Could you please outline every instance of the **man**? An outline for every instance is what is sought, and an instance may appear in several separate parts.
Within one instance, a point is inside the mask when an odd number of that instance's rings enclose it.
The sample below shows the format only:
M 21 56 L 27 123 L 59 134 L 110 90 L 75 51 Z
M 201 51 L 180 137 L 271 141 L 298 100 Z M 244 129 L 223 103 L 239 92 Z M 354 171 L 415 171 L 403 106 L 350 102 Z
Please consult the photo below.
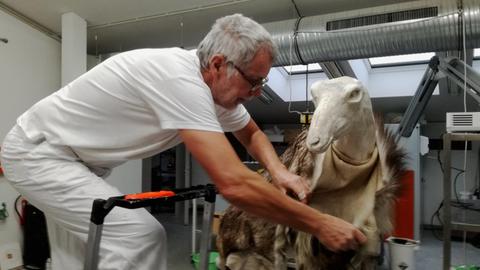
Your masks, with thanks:
M 234 205 L 253 214 L 311 233 L 333 251 L 353 249 L 365 241 L 364 235 L 350 224 L 331 216 L 320 213 L 284 195 L 242 164 L 223 133 L 231 130 L 249 152 L 267 168 L 272 175 L 274 184 L 282 191 L 291 190 L 305 203 L 308 188 L 303 178 L 289 172 L 279 160 L 267 138 L 251 118 L 241 103 L 259 95 L 275 56 L 275 48 L 267 31 L 251 19 L 235 14 L 218 20 L 198 47 L 197 54 L 177 48 L 136 50 L 120 54 L 105 61 L 53 94 L 40 101 L 18 118 L 17 124 L 7 136 L 3 145 L 1 158 L 7 178 L 20 193 L 45 213 L 51 246 L 53 269 L 81 269 L 83 264 L 88 228 L 90 210 L 93 199 L 117 196 L 120 192 L 102 180 L 112 168 L 128 160 L 148 157 L 167 149 L 183 141 L 186 146 L 205 169 L 223 196 Z M 166 236 L 163 228 L 145 209 L 129 210 L 116 208 L 106 217 L 101 245 L 99 269 L 166 269 Z

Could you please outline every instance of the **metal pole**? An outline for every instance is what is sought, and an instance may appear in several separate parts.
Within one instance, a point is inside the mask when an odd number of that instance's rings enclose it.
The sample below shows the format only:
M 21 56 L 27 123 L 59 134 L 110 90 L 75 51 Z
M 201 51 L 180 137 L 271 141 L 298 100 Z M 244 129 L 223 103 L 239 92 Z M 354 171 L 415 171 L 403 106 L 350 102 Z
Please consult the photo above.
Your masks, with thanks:
M 99 250 L 100 242 L 101 240 L 104 221 L 105 216 L 110 212 L 113 206 L 109 206 L 107 201 L 102 199 L 95 199 L 92 205 L 92 210 L 90 220 L 91 222 L 89 228 L 88 238 L 85 262 L 84 266 L 84 270 L 98 270 Z
M 205 201 L 204 208 L 203 219 L 202 232 L 200 246 L 200 253 L 199 270 L 208 270 L 209 264 L 209 245 L 211 241 L 211 229 L 215 204 L 215 202 L 211 203 L 212 202 Z
M 185 168 L 184 187 L 187 188 L 191 187 L 191 158 L 190 153 L 186 147 L 185 148 Z M 188 225 L 189 223 L 189 201 L 187 200 L 185 201 L 184 202 L 184 225 Z
M 99 248 L 100 242 L 102 234 L 103 224 L 98 225 L 92 222 L 91 221 L 89 228 L 88 240 L 84 270 L 98 270 Z
M 192 199 L 192 239 L 192 255 L 194 255 L 196 251 L 196 239 L 197 227 L 196 229 L 197 223 L 197 206 L 196 199 Z
M 443 270 L 450 270 L 451 258 L 451 137 L 449 133 L 446 133 L 443 137 L 443 144 L 444 156 L 443 163 L 444 167 L 443 192 L 444 203 L 443 210 L 444 223 L 443 226 Z

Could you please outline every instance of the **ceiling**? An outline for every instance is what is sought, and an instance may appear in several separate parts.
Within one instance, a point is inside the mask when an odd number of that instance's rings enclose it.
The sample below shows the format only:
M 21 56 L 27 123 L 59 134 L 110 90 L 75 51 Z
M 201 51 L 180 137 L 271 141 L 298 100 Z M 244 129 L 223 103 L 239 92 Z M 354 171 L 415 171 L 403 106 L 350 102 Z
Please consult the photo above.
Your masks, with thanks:
M 41 24 L 56 33 L 61 34 L 61 14 L 69 12 L 73 12 L 86 20 L 88 29 L 88 51 L 91 55 L 128 50 L 137 48 L 181 46 L 189 48 L 195 46 L 209 29 L 216 18 L 233 13 L 241 13 L 254 19 L 260 23 L 264 23 L 294 18 L 297 16 L 293 2 L 297 6 L 299 13 L 303 16 L 308 16 L 364 8 L 401 2 L 397 0 L 252 0 L 183 0 L 179 1 L 139 0 L 28 0 L 0 0 L 0 2 Z
M 195 47 L 208 30 L 216 18 L 233 13 L 241 13 L 254 19 L 260 23 L 265 23 L 289 19 L 297 17 L 295 4 L 301 16 L 309 16 L 405 2 L 409 0 L 251 0 L 184 0 L 180 1 L 138 0 L 27 0 L 0 0 L 0 6 L 6 6 L 22 14 L 60 36 L 61 32 L 61 14 L 69 12 L 74 12 L 87 21 L 88 49 L 89 54 L 96 55 L 129 50 L 134 48 L 179 46 L 187 48 Z M 298 123 L 298 115 L 288 113 L 288 103 L 283 102 L 279 97 L 274 95 L 274 103 L 266 105 L 258 100 L 254 100 L 245 106 L 259 123 Z M 436 121 L 444 121 L 446 107 L 442 106 L 447 99 L 452 106 L 461 108 L 462 100 L 448 97 L 435 97 L 427 109 L 427 120 Z M 411 98 L 403 97 L 401 98 L 373 99 L 374 108 L 378 111 L 387 112 L 404 112 Z M 305 106 L 304 102 L 298 102 L 292 106 Z

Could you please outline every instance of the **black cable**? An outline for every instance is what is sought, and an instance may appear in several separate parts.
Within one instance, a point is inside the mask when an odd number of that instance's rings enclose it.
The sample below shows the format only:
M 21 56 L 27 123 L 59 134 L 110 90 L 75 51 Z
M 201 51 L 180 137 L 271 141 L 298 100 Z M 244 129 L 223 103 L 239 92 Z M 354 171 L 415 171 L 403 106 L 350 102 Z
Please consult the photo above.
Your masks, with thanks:
M 305 76 L 306 74 L 305 93 L 306 97 L 305 98 L 305 103 L 306 111 L 309 112 L 310 110 L 309 111 L 308 94 L 308 78 L 309 70 L 309 66 L 307 63 L 306 68 L 306 72 Z M 307 124 L 308 123 L 308 119 L 306 119 Z M 308 118 L 308 114 L 306 117 Z
M 439 164 L 442 174 L 444 174 L 443 164 L 440 157 L 441 150 L 438 150 L 437 153 L 437 160 Z
M 462 1 L 457 1 L 458 9 L 459 13 L 458 20 L 457 29 L 458 27 L 458 37 L 457 41 L 458 45 L 458 49 L 459 51 L 463 51 L 463 29 L 462 29 L 464 17 L 465 15 L 465 10 L 463 9 L 463 5 Z
M 440 154 L 442 150 L 438 150 L 437 153 L 437 161 L 439 162 L 441 171 L 442 171 L 442 174 L 444 174 L 444 170 L 442 160 L 441 162 Z M 455 170 L 463 172 L 463 169 L 455 168 L 457 167 L 450 166 L 450 168 Z
M 298 31 L 300 23 L 303 17 L 300 17 L 296 19 L 294 33 L 293 40 L 294 44 L 293 44 L 295 51 L 296 54 L 302 65 L 307 65 L 307 64 L 303 59 L 300 52 L 300 50 L 298 44 Z
M 440 241 L 444 240 L 442 238 L 442 237 L 437 235 L 437 229 L 435 229 L 434 224 L 434 218 L 436 217 L 441 227 L 443 226 L 443 222 L 441 219 L 440 214 L 440 210 L 443 206 L 443 200 L 442 200 L 435 212 L 432 215 L 431 220 L 430 218 L 430 223 L 432 227 L 432 233 L 435 238 Z
M 294 7 L 298 17 L 303 17 L 300 13 L 298 8 L 294 0 L 291 0 L 292 3 Z
M 476 187 L 477 187 L 475 191 L 474 190 L 474 195 L 476 195 L 478 200 L 479 198 L 480 200 L 479 196 L 478 198 L 480 191 L 480 175 L 479 171 L 480 165 L 480 159 L 477 159 L 478 164 L 477 165 L 477 183 Z M 480 156 L 480 148 L 479 146 L 477 156 Z
M 14 202 L 14 209 L 18 217 L 21 219 L 22 217 L 19 211 L 18 210 L 17 205 L 18 207 L 18 201 L 21 197 L 21 195 L 17 196 L 17 197 Z

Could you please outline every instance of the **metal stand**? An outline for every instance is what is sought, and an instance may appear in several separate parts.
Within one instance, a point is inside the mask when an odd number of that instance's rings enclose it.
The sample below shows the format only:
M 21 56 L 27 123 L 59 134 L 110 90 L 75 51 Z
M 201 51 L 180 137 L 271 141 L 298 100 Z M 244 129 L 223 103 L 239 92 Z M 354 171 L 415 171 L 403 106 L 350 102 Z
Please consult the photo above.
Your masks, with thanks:
M 176 202 L 189 200 L 197 198 L 205 198 L 205 208 L 203 218 L 203 233 L 201 239 L 200 247 L 199 270 L 207 270 L 209 263 L 209 246 L 211 235 L 211 229 L 216 197 L 216 190 L 214 185 L 207 184 L 206 186 L 202 185 L 189 188 L 174 190 L 175 195 L 168 197 L 152 197 L 132 200 L 124 198 L 125 196 L 112 197 L 106 200 L 100 199 L 96 199 L 93 203 L 89 231 L 85 264 L 84 270 L 98 270 L 99 247 L 102 234 L 104 219 L 112 209 L 116 206 L 124 208 L 133 209 L 145 207 L 172 201 Z
M 452 186 L 451 179 L 451 141 L 480 141 L 480 134 L 460 133 L 446 133 L 443 137 L 444 161 L 443 159 L 444 169 L 443 194 L 444 201 L 443 212 L 444 223 L 443 226 L 443 270 L 451 270 L 451 230 L 455 229 L 458 230 L 471 231 L 480 232 L 480 225 L 468 223 L 452 222 L 451 201 L 451 190 Z

